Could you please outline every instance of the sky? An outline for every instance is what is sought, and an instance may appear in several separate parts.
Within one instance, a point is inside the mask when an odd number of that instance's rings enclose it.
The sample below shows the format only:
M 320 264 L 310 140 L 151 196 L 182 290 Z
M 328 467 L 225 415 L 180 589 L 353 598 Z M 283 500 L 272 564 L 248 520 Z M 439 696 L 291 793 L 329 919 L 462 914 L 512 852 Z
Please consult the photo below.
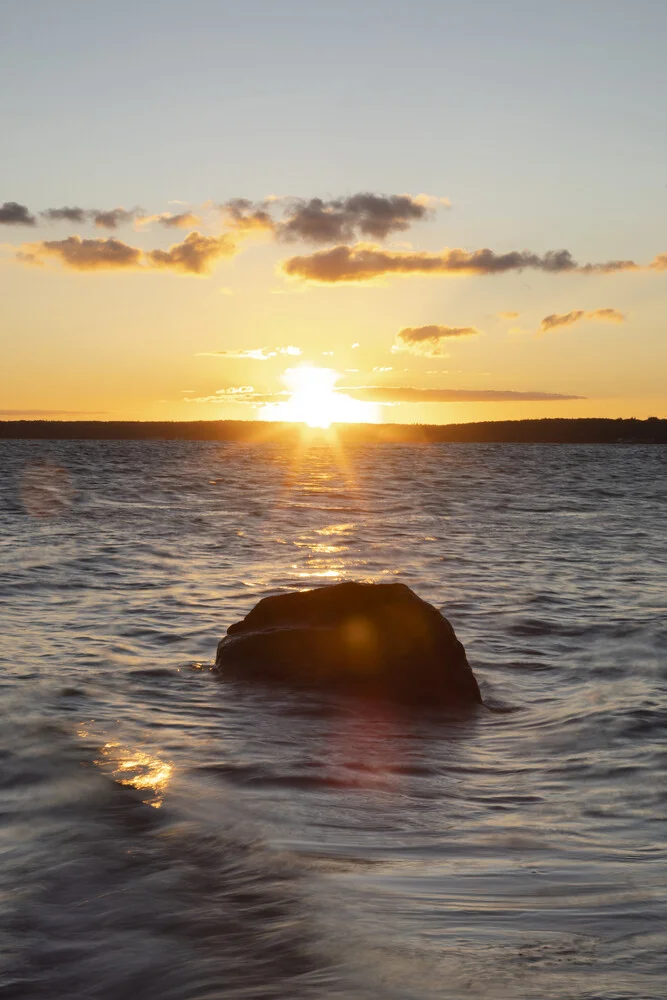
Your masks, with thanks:
M 349 419 L 436 423 L 541 417 L 667 417 L 667 130 L 665 126 L 667 7 L 662 0 L 566 0 L 556 5 L 526 0 L 302 2 L 298 0 L 219 0 L 161 1 L 3 0 L 0 39 L 0 418 L 181 420 L 280 418 L 300 379 L 308 398 L 334 390 L 345 396 Z

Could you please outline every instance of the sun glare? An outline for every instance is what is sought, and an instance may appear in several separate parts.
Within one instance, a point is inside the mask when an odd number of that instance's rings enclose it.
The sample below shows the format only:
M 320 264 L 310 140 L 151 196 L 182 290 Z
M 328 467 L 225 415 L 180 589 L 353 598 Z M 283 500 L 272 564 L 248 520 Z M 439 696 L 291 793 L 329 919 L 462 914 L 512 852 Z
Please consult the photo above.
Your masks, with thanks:
M 305 365 L 285 371 L 282 378 L 291 396 L 283 402 L 266 404 L 260 412 L 260 419 L 273 421 L 302 422 L 313 428 L 328 428 L 334 423 L 375 423 L 379 421 L 379 407 L 375 404 L 355 399 L 334 388 L 342 375 L 331 369 Z

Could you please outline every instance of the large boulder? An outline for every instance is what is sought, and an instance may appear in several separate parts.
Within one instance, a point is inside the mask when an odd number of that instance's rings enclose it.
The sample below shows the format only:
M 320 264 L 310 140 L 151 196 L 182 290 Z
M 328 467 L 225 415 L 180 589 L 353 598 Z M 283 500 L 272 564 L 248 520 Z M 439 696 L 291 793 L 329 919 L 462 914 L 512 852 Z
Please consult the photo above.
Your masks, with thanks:
M 403 584 L 366 584 L 351 582 L 300 592 L 287 593 L 262 599 L 243 620 L 230 626 L 217 648 L 216 667 L 228 675 L 323 687 L 375 697 L 387 697 L 404 702 L 459 706 L 481 703 L 480 691 L 464 650 L 447 618 Z

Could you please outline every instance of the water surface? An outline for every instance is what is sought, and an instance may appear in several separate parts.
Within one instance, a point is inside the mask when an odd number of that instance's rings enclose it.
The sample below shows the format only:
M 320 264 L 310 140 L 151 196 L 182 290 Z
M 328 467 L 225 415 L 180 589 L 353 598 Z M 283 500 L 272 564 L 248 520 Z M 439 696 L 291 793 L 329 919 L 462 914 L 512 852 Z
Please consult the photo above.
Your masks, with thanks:
M 369 446 L 350 449 L 200 443 L 0 441 L 1 770 L 0 993 L 3 997 L 192 1000 L 220 998 L 581 998 L 658 1000 L 667 992 L 666 739 L 667 453 L 661 447 L 500 445 Z M 464 720 L 226 683 L 210 671 L 218 638 L 263 595 L 346 579 L 403 581 L 447 614 L 465 645 L 488 706 Z

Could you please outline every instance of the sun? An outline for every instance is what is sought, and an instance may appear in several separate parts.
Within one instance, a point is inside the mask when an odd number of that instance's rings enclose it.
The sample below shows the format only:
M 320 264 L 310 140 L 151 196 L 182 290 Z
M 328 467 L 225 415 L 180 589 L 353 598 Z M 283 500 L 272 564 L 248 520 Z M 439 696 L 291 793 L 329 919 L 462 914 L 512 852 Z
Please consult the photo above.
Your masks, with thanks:
M 335 385 L 342 376 L 335 370 L 307 365 L 287 369 L 282 377 L 290 396 L 283 402 L 266 404 L 260 412 L 260 419 L 274 421 L 301 422 L 312 428 L 328 428 L 334 423 L 375 423 L 379 421 L 379 408 L 375 404 L 355 399 L 336 389 Z

